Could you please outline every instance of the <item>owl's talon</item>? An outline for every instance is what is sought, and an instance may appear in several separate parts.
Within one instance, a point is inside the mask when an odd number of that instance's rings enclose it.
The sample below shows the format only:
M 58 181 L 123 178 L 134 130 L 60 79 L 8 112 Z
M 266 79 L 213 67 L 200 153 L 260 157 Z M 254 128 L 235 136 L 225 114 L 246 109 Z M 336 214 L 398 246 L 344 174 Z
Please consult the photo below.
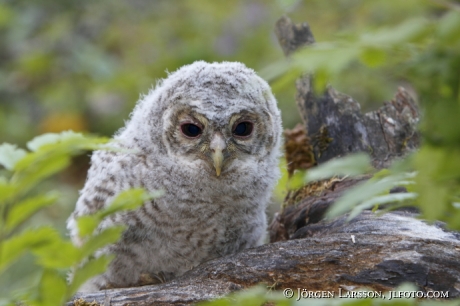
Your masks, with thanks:
M 156 274 L 154 273 L 148 274 L 150 273 L 142 273 L 139 278 L 139 280 L 137 284 L 138 286 L 153 285 L 165 283 L 173 278 L 175 276 L 171 273 L 167 273 L 167 274 L 162 271 L 161 271 Z

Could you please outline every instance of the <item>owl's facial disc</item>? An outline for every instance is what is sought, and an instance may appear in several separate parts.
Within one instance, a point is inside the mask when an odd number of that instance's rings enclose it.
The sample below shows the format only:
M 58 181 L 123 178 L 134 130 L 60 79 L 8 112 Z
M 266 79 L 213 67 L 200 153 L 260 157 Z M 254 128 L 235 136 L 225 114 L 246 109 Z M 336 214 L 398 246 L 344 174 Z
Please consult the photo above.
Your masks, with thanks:
M 237 160 L 251 163 L 250 161 L 262 151 L 269 135 L 264 132 L 271 117 L 259 114 L 252 110 L 242 110 L 234 113 L 229 116 L 211 117 L 209 118 L 197 110 L 182 106 L 175 113 L 174 119 L 169 122 L 173 122 L 173 133 L 165 133 L 169 139 L 168 143 L 171 145 L 171 153 L 177 156 L 181 156 L 185 160 L 201 167 L 203 167 L 217 178 L 227 177 L 227 169 L 232 173 L 234 169 L 233 161 Z

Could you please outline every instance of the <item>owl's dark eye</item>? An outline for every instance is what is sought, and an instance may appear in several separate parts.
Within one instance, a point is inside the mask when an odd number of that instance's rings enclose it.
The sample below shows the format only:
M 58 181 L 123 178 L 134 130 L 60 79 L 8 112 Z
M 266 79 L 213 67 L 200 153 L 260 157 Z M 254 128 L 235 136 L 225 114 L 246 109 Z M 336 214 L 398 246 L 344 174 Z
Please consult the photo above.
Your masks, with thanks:
M 244 137 L 251 135 L 253 128 L 253 124 L 250 122 L 248 122 L 244 121 L 246 122 L 241 122 L 236 125 L 233 130 L 233 133 L 235 136 Z
M 181 125 L 181 130 L 184 135 L 188 137 L 195 138 L 199 136 L 202 132 L 202 129 L 198 126 L 194 124 L 188 123 L 186 123 Z

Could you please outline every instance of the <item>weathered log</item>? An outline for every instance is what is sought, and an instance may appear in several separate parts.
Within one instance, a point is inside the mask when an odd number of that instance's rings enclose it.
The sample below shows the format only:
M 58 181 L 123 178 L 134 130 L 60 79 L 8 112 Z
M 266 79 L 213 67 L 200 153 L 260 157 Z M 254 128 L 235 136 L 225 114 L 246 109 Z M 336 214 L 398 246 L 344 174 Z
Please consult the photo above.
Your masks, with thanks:
M 280 290 L 290 288 L 295 291 L 299 288 L 311 291 L 320 290 L 333 292 L 337 295 L 363 286 L 378 291 L 387 291 L 404 282 L 412 282 L 422 291 L 426 292 L 431 290 L 447 292 L 448 297 L 460 297 L 460 234 L 451 233 L 436 225 L 428 225 L 421 221 L 413 218 L 413 213 L 403 212 L 388 213 L 378 217 L 370 212 L 365 212 L 349 223 L 345 222 L 346 215 L 331 222 L 318 225 L 319 230 L 309 232 L 309 237 L 268 244 L 260 247 L 246 250 L 238 254 L 217 259 L 203 264 L 179 278 L 165 284 L 132 288 L 100 291 L 95 293 L 77 294 L 76 299 L 81 298 L 88 302 L 94 301 L 107 305 L 186 305 L 219 297 L 228 293 L 262 283 L 273 289 Z

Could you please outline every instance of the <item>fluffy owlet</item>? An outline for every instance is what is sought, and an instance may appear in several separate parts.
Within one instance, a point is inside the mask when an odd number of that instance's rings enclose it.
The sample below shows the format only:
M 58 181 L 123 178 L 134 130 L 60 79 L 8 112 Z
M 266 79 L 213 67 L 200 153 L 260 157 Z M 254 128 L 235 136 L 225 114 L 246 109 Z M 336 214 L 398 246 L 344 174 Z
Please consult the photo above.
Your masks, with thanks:
M 93 152 L 87 180 L 68 224 L 74 242 L 78 244 L 78 231 L 75 218 L 82 215 L 94 213 L 109 203 L 118 192 L 135 187 L 141 187 L 147 190 L 164 190 L 163 196 L 145 203 L 137 210 L 113 215 L 101 225 L 124 224 L 127 228 L 119 242 L 101 251 L 112 253 L 116 256 L 105 273 L 94 278 L 82 287 L 83 292 L 110 287 L 126 287 L 139 284 L 141 275 L 176 277 L 205 261 L 260 245 L 265 237 L 266 225 L 265 209 L 279 175 L 278 164 L 282 131 L 280 113 L 269 85 L 243 64 L 234 62 L 210 63 L 200 61 L 183 67 L 171 74 L 139 101 L 125 127 L 115 134 L 113 145 L 129 150 Z

